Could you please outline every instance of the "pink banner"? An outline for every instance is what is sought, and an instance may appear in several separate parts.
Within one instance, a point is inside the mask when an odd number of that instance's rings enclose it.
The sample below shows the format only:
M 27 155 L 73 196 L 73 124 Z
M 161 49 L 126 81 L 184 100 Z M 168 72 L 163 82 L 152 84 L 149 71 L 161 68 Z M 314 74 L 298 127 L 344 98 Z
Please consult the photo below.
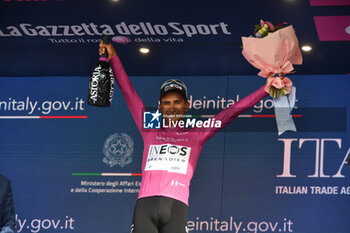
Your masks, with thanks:
M 316 26 L 318 34 L 319 40 L 322 41 L 346 41 L 350 40 L 350 16 L 315 16 L 314 19 Z
M 328 6 L 345 5 L 350 5 L 350 0 L 310 0 L 311 7 L 312 6 Z

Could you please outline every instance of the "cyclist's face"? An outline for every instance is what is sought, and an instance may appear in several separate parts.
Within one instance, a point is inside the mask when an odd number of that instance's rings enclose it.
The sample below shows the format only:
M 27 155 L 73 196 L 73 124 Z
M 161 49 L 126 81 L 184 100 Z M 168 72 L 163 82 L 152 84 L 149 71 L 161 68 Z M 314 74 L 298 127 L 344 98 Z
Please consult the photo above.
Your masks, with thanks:
M 165 118 L 167 122 L 170 118 L 173 121 L 177 121 L 183 119 L 182 115 L 188 110 L 189 106 L 189 102 L 186 101 L 182 96 L 182 95 L 176 92 L 170 92 L 161 98 L 161 102 L 159 106 L 160 109 L 163 114 L 164 120 Z

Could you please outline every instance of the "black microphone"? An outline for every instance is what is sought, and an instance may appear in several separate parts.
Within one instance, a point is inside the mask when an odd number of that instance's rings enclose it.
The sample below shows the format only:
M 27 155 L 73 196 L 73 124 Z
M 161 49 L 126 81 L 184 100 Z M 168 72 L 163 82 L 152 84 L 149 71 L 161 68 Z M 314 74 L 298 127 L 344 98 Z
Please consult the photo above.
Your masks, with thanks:
M 107 107 L 111 105 L 114 89 L 114 77 L 113 72 L 109 63 L 108 53 L 106 48 L 105 54 L 101 55 L 98 62 L 93 70 L 89 80 L 89 85 L 88 104 L 95 106 Z M 103 40 L 104 45 L 110 43 L 110 38 L 108 35 L 104 35 Z

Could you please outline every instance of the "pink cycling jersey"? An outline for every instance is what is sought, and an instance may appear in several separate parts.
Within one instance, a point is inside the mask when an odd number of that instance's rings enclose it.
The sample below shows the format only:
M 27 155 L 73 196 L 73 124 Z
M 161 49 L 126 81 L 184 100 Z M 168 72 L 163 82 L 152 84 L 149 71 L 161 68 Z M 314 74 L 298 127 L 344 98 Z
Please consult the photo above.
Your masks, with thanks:
M 115 77 L 138 128 L 142 136 L 144 143 L 144 148 L 142 162 L 142 178 L 140 190 L 138 198 L 142 198 L 152 196 L 163 196 L 172 198 L 180 201 L 188 205 L 189 191 L 190 182 L 194 172 L 198 158 L 203 146 L 208 139 L 243 112 L 249 109 L 267 95 L 263 86 L 253 93 L 237 102 L 233 105 L 217 114 L 214 118 L 221 122 L 221 128 L 217 128 L 202 130 L 195 128 L 186 129 L 178 127 L 174 128 L 148 129 L 143 129 L 143 112 L 146 111 L 144 104 L 136 92 L 117 55 L 113 56 L 110 60 Z

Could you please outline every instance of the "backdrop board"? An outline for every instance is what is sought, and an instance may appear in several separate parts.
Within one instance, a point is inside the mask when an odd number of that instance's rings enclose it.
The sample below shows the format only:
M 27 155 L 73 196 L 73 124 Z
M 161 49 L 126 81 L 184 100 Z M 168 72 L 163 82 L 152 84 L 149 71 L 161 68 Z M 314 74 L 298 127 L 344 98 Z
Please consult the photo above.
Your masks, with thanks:
M 75 0 L 0 0 L 0 65 L 1 63 L 0 76 L 87 76 L 87 67 L 96 61 L 98 43 L 106 33 L 117 43 L 117 50 L 130 74 L 139 76 L 152 75 L 160 76 L 165 75 L 255 75 L 257 70 L 249 64 L 241 54 L 241 37 L 253 35 L 256 24 L 262 19 L 277 25 L 280 21 L 294 26 L 300 46 L 308 45 L 312 47 L 312 51 L 303 55 L 304 63 L 298 69 L 298 74 L 349 74 L 350 46 L 350 0 L 304 0 L 300 1 L 252 0 L 248 1 L 206 0 L 179 0 L 175 1 L 153 0 L 142 1 L 136 0 L 103 0 L 99 1 Z M 138 53 L 139 47 L 147 47 L 151 51 L 148 56 Z
M 350 83 L 348 75 L 290 75 L 297 89 L 296 108 L 292 111 L 298 132 L 286 132 L 279 136 L 274 118 L 260 116 L 273 114 L 273 102 L 269 96 L 265 98 L 210 139 L 203 149 L 192 181 L 188 224 L 189 232 L 216 232 L 259 233 L 263 232 L 334 233 L 348 233 L 350 228 L 348 209 L 350 202 L 350 170 L 345 161 L 350 152 L 349 143 L 349 108 L 350 98 L 348 90 Z M 129 232 L 134 207 L 141 181 L 141 157 L 143 150 L 143 142 L 119 89 L 115 89 L 112 106 L 108 108 L 95 107 L 87 105 L 88 77 L 84 76 L 68 77 L 0 77 L 0 172 L 12 180 L 18 232 L 25 233 L 37 232 L 116 233 Z M 257 76 L 152 76 L 131 76 L 132 83 L 148 109 L 157 108 L 160 86 L 166 79 L 175 78 L 183 80 L 189 88 L 190 113 L 214 114 L 248 95 L 264 84 L 265 80 Z

